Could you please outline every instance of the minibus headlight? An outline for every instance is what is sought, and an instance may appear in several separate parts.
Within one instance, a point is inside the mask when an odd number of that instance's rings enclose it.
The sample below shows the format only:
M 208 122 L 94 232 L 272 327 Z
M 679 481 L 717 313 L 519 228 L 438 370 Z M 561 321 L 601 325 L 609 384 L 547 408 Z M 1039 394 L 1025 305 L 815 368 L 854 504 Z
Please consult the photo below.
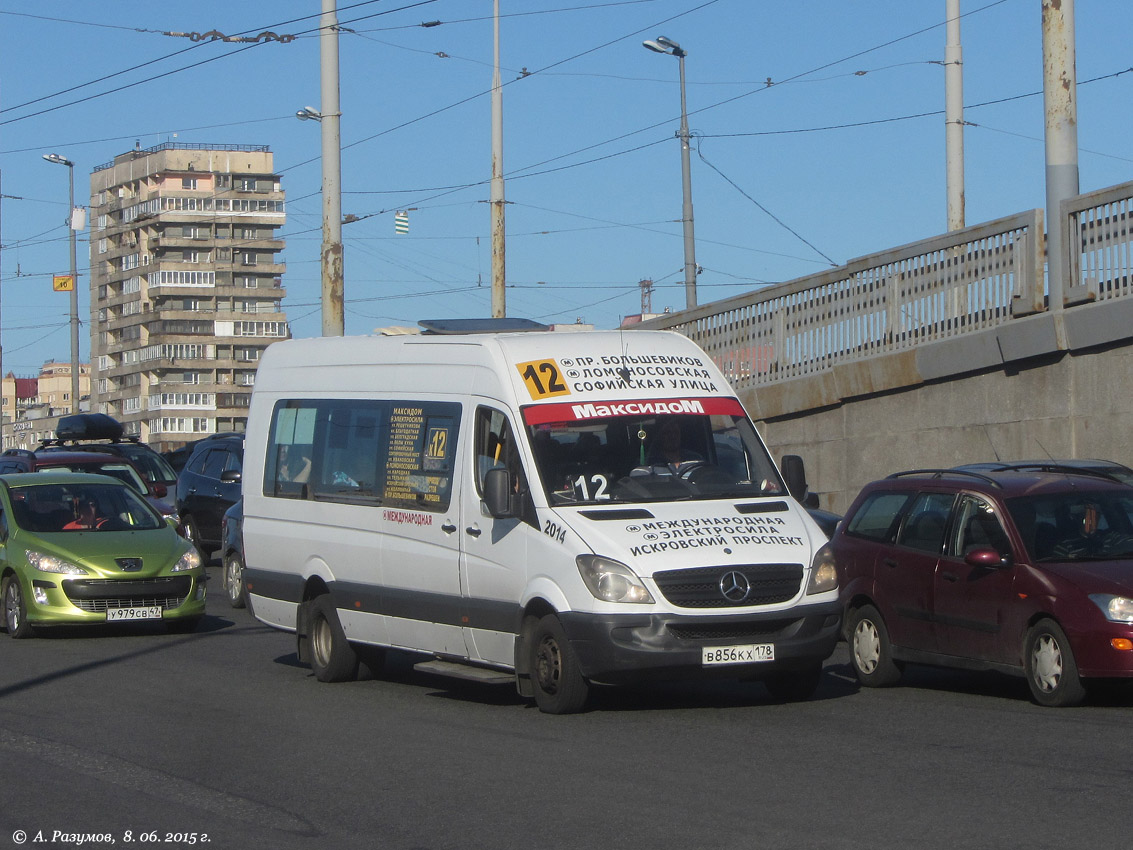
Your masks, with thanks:
M 823 546 L 816 554 L 812 562 L 810 578 L 807 589 L 806 594 L 811 595 L 838 589 L 838 577 L 833 552 L 829 546 Z
M 1133 623 L 1133 599 L 1109 594 L 1092 594 L 1088 597 L 1100 608 L 1107 619 L 1114 622 Z
M 638 576 L 627 566 L 611 559 L 595 555 L 581 555 L 576 558 L 577 566 L 586 585 L 595 598 L 609 602 L 632 603 L 655 603 L 653 598 Z

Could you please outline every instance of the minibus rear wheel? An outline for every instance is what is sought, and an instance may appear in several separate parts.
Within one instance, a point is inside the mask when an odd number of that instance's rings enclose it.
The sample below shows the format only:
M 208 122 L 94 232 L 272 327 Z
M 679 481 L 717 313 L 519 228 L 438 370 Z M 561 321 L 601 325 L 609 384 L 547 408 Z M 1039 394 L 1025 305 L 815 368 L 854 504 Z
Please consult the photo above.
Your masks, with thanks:
M 311 601 L 310 627 L 309 632 L 311 667 L 319 682 L 333 682 L 352 681 L 357 678 L 359 667 L 359 658 L 348 642 L 329 594 L 324 594 Z
M 589 684 L 583 676 L 576 656 L 557 617 L 549 613 L 537 621 L 529 633 L 529 666 L 536 703 L 542 712 L 554 714 L 569 714 L 581 711 L 587 701 L 589 693 Z

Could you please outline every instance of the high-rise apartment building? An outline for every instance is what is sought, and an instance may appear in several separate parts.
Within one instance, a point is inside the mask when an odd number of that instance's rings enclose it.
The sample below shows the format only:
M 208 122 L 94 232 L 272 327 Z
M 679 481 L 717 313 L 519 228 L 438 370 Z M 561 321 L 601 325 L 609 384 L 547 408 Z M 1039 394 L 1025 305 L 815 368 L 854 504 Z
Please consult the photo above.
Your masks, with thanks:
M 91 362 L 95 369 L 91 410 L 109 414 L 123 423 L 127 432 L 161 449 L 175 447 L 211 432 L 243 430 L 256 367 L 266 345 L 290 335 L 282 306 L 284 265 L 279 255 L 285 244 L 277 232 L 285 223 L 284 197 L 268 146 L 208 145 L 168 143 L 145 149 L 134 149 L 95 169 L 91 176 Z

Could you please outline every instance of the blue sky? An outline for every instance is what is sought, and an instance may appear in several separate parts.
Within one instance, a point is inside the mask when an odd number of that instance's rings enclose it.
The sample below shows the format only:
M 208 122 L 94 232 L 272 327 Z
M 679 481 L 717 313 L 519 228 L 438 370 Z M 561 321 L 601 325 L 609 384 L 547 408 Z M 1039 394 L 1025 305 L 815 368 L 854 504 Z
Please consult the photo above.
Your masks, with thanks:
M 665 34 L 686 50 L 700 303 L 708 303 L 941 233 L 946 229 L 944 93 L 945 0 L 501 0 L 508 315 L 550 322 L 587 322 L 604 329 L 641 310 L 639 280 L 654 279 L 653 310 L 684 307 L 677 62 L 642 48 L 641 40 Z M 130 148 L 167 142 L 269 145 L 288 197 L 285 307 L 297 338 L 319 334 L 320 142 L 318 125 L 293 118 L 303 105 L 319 108 L 318 0 L 176 4 L 117 0 L 107 3 L 0 0 L 0 155 L 3 370 L 31 376 L 46 359 L 69 360 L 68 296 L 51 291 L 51 274 L 67 271 L 66 171 L 40 157 L 54 151 L 76 162 L 76 196 L 85 204 L 89 171 Z M 339 0 L 341 75 L 343 212 L 362 219 L 344 227 L 347 334 L 429 318 L 487 316 L 491 312 L 490 175 L 491 0 Z M 1045 205 L 1040 0 L 962 0 L 967 223 L 975 224 Z M 1080 184 L 1083 192 L 1133 180 L 1133 72 L 1128 37 L 1133 30 L 1133 4 L 1125 0 L 1076 0 Z M 295 40 L 251 45 L 200 41 L 161 33 L 215 31 L 233 35 L 274 31 Z M 411 207 L 409 235 L 394 234 L 393 211 Z M 89 356 L 88 301 L 81 293 L 82 357 Z M 87 231 L 79 248 L 80 283 L 86 284 Z

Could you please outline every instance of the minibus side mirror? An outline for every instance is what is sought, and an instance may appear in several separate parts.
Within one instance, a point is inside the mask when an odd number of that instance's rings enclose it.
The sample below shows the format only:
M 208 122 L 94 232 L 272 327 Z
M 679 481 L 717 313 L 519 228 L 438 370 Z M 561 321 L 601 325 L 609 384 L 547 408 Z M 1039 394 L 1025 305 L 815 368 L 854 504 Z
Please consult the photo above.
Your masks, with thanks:
M 781 463 L 781 471 L 789 492 L 795 499 L 801 502 L 805 499 L 808 488 L 803 459 L 798 455 L 791 454 L 783 456 Z
M 489 515 L 495 518 L 506 518 L 515 516 L 515 511 L 512 504 L 512 495 L 511 476 L 506 468 L 494 468 L 486 471 L 484 486 L 484 497 L 483 502 Z

